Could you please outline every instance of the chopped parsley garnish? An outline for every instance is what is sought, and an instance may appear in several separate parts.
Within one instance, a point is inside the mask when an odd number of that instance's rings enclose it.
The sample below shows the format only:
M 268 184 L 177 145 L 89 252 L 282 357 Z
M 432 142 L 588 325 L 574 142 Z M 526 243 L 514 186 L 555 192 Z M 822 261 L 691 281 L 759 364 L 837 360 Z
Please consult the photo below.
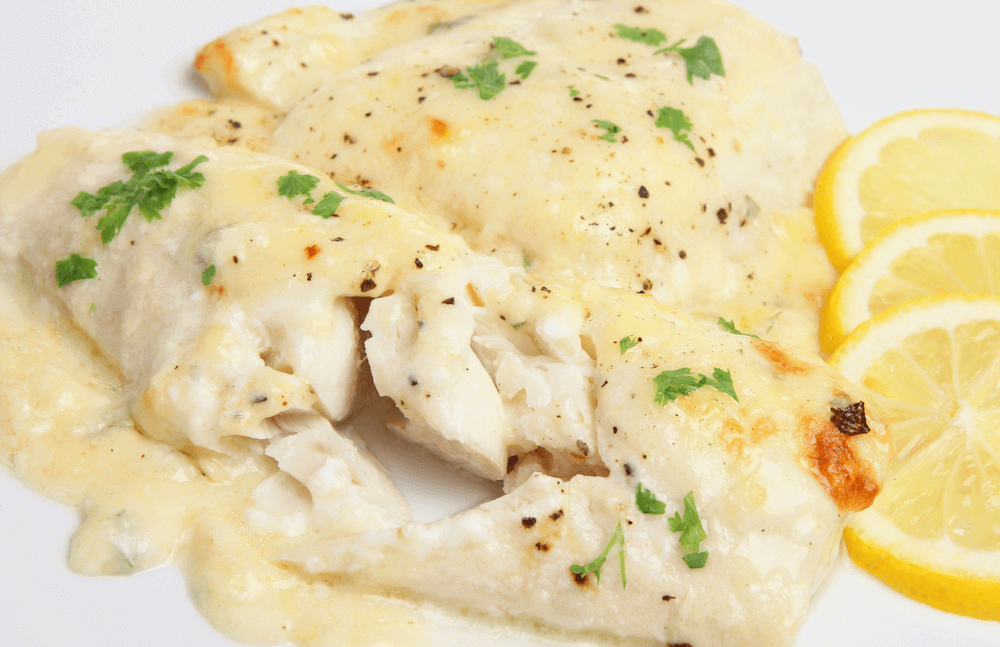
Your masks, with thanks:
M 347 198 L 331 190 L 323 196 L 313 209 L 312 213 L 325 219 L 332 217 L 335 213 L 342 201 Z
M 621 131 L 621 128 L 610 121 L 596 119 L 591 122 L 607 131 L 598 139 L 613 143 L 617 141 L 615 134 Z
M 310 193 L 319 183 L 319 178 L 311 175 L 298 173 L 297 171 L 292 170 L 288 173 L 277 180 L 278 191 L 278 195 L 286 197 L 290 200 L 299 195 L 304 195 L 305 197 L 303 204 L 310 204 L 315 202 Z
M 691 129 L 692 125 L 690 120 L 681 110 L 670 107 L 662 107 L 659 110 L 655 125 L 656 127 L 668 129 L 672 132 L 675 140 L 686 145 L 694 152 L 694 147 L 687 134 Z
M 346 192 L 353 195 L 358 195 L 375 199 L 390 203 L 391 204 L 395 204 L 391 197 L 380 191 L 369 188 L 362 188 L 356 191 L 349 188 L 340 182 L 336 182 L 337 186 Z
M 734 388 L 730 371 L 719 368 L 713 368 L 713 377 L 709 378 L 703 375 L 701 375 L 704 385 L 711 387 L 731 397 L 738 402 L 738 398 Z
M 212 279 L 216 273 L 216 268 L 214 264 L 212 264 L 202 272 L 202 281 L 203 285 L 209 285 Z
M 708 80 L 711 74 L 715 74 L 724 77 L 725 75 L 720 52 L 714 40 L 706 36 L 701 36 L 695 45 L 689 48 L 679 48 L 680 44 L 684 42 L 684 39 L 669 47 L 658 50 L 655 54 L 673 52 L 679 54 L 685 60 L 687 77 L 688 82 L 693 84 L 693 77 L 696 76 Z
M 477 66 L 472 66 L 467 68 L 471 85 L 466 85 L 462 87 L 475 87 L 478 91 L 480 98 L 484 100 L 488 100 L 495 96 L 505 88 L 506 80 L 506 75 L 499 70 L 497 61 L 491 61 Z
M 646 44 L 652 46 L 658 46 L 667 39 L 667 35 L 655 28 L 645 29 L 638 27 L 632 27 L 621 24 L 615 24 L 614 27 L 617 37 Z
M 686 48 L 680 47 L 687 39 L 682 39 L 671 45 L 658 50 L 653 54 L 672 53 L 680 55 L 685 60 L 687 80 L 693 85 L 693 77 L 697 76 L 706 80 L 713 74 L 725 77 L 721 55 L 715 42 L 711 37 L 701 36 L 693 47 Z M 616 36 L 651 46 L 658 46 L 667 40 L 666 34 L 656 29 L 644 29 L 615 23 Z
M 630 349 L 634 347 L 639 343 L 638 340 L 630 336 L 626 336 L 619 341 L 620 353 L 622 355 Z
M 760 338 L 756 335 L 742 332 L 737 329 L 734 324 L 735 323 L 731 320 L 728 321 L 719 316 L 717 323 L 724 329 L 732 334 L 746 336 L 759 339 Z
M 456 89 L 467 89 L 476 87 L 476 84 L 467 76 L 459 71 L 449 75 L 447 78 L 452 81 L 453 84 Z
M 663 371 L 653 379 L 657 389 L 654 401 L 659 404 L 664 405 L 682 396 L 687 396 L 692 392 L 704 386 L 708 386 L 728 395 L 738 402 L 730 372 L 719 368 L 714 368 L 712 379 L 702 374 L 693 374 L 690 368 L 681 368 L 679 369 Z
M 73 253 L 65 259 L 56 262 L 55 273 L 57 284 L 60 287 L 79 280 L 96 278 L 96 268 L 97 264 L 95 260 L 89 258 L 83 257 L 76 253 Z
M 523 269 L 528 270 L 530 266 L 531 262 L 530 258 L 525 254 L 522 255 L 522 259 Z
M 684 498 L 685 509 L 683 518 L 678 511 L 668 521 L 671 532 L 680 532 L 679 544 L 690 553 L 681 557 L 691 569 L 704 567 L 707 561 L 708 552 L 699 552 L 700 545 L 707 537 L 696 508 L 693 492 L 689 492 Z
M 581 579 L 586 578 L 590 573 L 594 573 L 599 584 L 601 569 L 615 544 L 619 546 L 620 569 L 623 589 L 626 585 L 625 556 L 625 549 L 624 532 L 620 521 L 616 528 L 604 550 L 598 557 L 585 566 L 577 564 L 570 566 L 570 571 Z
M 516 69 L 514 73 L 522 79 L 527 79 L 537 64 L 537 61 L 523 61 Z
M 134 151 L 122 154 L 122 162 L 134 173 L 127 182 L 117 181 L 99 189 L 95 195 L 81 191 L 71 202 L 80 212 L 83 217 L 89 217 L 104 209 L 105 215 L 98 221 L 97 228 L 101 233 L 102 244 L 107 244 L 116 237 L 135 206 L 149 222 L 161 218 L 160 211 L 169 206 L 180 188 L 199 188 L 205 180 L 203 173 L 193 171 L 196 166 L 208 159 L 200 155 L 188 164 L 174 171 L 159 168 L 169 163 L 173 156 L 172 152 L 157 153 L 152 151 Z
M 654 493 L 648 489 L 644 489 L 641 483 L 637 484 L 635 501 L 639 510 L 645 514 L 661 515 L 665 513 L 666 503 L 657 499 Z
M 575 97 L 579 96 L 580 92 L 579 91 L 575 89 L 574 85 L 570 85 L 566 87 L 569 89 L 570 97 Z
M 303 205 L 316 204 L 312 209 L 312 214 L 326 219 L 334 216 L 345 197 L 334 191 L 326 192 L 317 204 L 311 194 L 312 190 L 319 184 L 319 178 L 292 170 L 287 174 L 278 179 L 278 194 L 291 199 L 299 195 L 305 196 Z M 392 199 L 383 193 L 373 189 L 352 190 L 338 182 L 338 186 L 348 193 L 381 200 L 386 202 L 393 203 Z
M 447 75 L 457 89 L 477 89 L 481 99 L 489 100 L 506 88 L 506 74 L 500 70 L 499 64 L 494 55 L 499 54 L 501 60 L 505 60 L 518 57 L 536 55 L 534 51 L 527 50 L 524 46 L 509 38 L 501 36 L 494 36 L 491 48 L 491 53 L 486 55 L 486 60 L 479 65 L 466 67 L 466 73 L 459 72 Z M 524 61 L 517 66 L 514 73 L 522 79 L 527 79 L 537 64 L 535 61 Z
M 533 56 L 537 52 L 527 50 L 524 46 L 509 38 L 501 36 L 495 36 L 493 40 L 493 46 L 495 51 L 499 53 L 503 60 L 523 56 Z

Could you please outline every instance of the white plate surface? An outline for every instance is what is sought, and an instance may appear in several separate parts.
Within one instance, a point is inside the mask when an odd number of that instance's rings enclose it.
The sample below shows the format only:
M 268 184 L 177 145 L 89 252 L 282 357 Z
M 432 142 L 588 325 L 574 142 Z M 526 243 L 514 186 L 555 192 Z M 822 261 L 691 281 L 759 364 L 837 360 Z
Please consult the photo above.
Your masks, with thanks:
M 0 169 L 32 150 L 36 132 L 70 123 L 92 128 L 115 126 L 148 108 L 206 94 L 189 66 L 198 47 L 234 27 L 288 7 L 288 0 L 186 0 L 127 2 L 120 0 L 4 0 L 0 29 Z M 1000 4 L 990 0 L 925 1 L 849 0 L 822 3 L 811 0 L 737 0 L 740 4 L 786 33 L 798 36 L 805 57 L 819 66 L 853 133 L 894 112 L 919 107 L 961 107 L 1000 114 L 1000 50 L 995 45 L 995 29 L 1000 20 Z M 177 571 L 166 568 L 126 578 L 86 578 L 72 574 L 65 566 L 68 537 L 77 524 L 76 514 L 33 494 L 4 474 L 0 474 L 0 647 L 233 647 L 196 614 Z M 842 559 L 818 595 L 796 647 L 999 647 L 1000 625 L 948 615 L 906 600 Z M 372 4 L 371 0 L 344 0 L 336 9 L 356 12 Z

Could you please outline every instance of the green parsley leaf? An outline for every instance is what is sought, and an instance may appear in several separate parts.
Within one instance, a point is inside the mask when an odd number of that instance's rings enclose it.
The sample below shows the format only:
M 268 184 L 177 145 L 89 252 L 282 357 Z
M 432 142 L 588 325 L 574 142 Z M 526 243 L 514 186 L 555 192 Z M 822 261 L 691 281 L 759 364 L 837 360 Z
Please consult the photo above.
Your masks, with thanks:
M 522 262 L 523 264 L 523 269 L 528 270 L 530 266 L 531 262 L 529 257 L 525 254 L 523 254 Z
M 523 80 L 528 78 L 531 73 L 537 64 L 537 62 L 533 61 L 524 61 L 516 68 L 515 73 L 518 76 Z
M 707 80 L 712 73 L 725 77 L 720 53 L 714 40 L 710 37 L 702 36 L 693 47 L 687 48 L 679 47 L 686 39 L 681 40 L 668 47 L 658 50 L 654 54 L 667 53 L 677 53 L 685 60 L 687 77 L 688 82 L 693 85 L 693 75 Z
M 626 336 L 619 341 L 620 351 L 621 356 L 630 349 L 636 346 L 639 342 L 635 339 L 630 336 Z
M 570 85 L 566 87 L 568 87 L 570 94 L 571 97 L 575 97 L 579 95 L 580 93 L 579 91 L 575 89 L 574 85 Z
M 657 515 L 665 513 L 666 503 L 658 500 L 653 492 L 648 489 L 644 489 L 641 483 L 637 484 L 635 501 L 639 510 L 645 514 L 652 514 Z
M 617 37 L 646 44 L 652 46 L 657 46 L 666 40 L 666 35 L 662 32 L 655 28 L 645 29 L 638 27 L 630 27 L 623 24 L 614 24 Z
M 707 80 L 713 73 L 724 78 L 725 74 L 720 53 L 714 40 L 709 37 L 701 36 L 694 47 L 678 49 L 678 53 L 684 58 L 686 65 L 687 79 L 693 86 L 693 77 L 697 76 Z
M 620 569 L 623 589 L 626 585 L 625 556 L 625 549 L 624 534 L 621 522 L 619 522 L 617 527 L 601 555 L 596 558 L 585 566 L 576 564 L 570 566 L 570 571 L 574 574 L 584 578 L 591 573 L 595 574 L 598 584 L 600 581 L 600 577 L 601 569 L 608 557 L 612 548 L 617 544 L 619 547 Z
M 603 80 L 608 81 L 609 81 L 609 78 L 606 76 L 600 74 L 596 74 L 595 72 L 594 76 Z
M 164 166 L 169 163 L 172 158 L 173 152 L 157 153 L 153 151 L 133 151 L 122 154 L 122 160 L 125 165 L 136 174 L 144 175 L 153 169 Z
M 671 130 L 675 140 L 686 145 L 693 151 L 695 150 L 686 133 L 691 130 L 692 125 L 690 120 L 681 110 L 670 107 L 661 107 L 654 126 Z
M 213 264 L 203 271 L 202 275 L 202 279 L 203 285 L 209 285 L 212 279 L 216 273 L 216 268 L 214 264 Z
M 738 398 L 733 385 L 731 374 L 729 370 L 723 370 L 719 368 L 713 368 L 713 377 L 709 378 L 703 375 L 701 376 L 704 385 L 712 387 L 719 391 L 728 395 L 738 402 Z
M 391 197 L 377 190 L 369 188 L 362 188 L 356 191 L 349 188 L 340 182 L 335 182 L 339 187 L 346 192 L 353 195 L 358 195 L 375 199 L 390 203 L 391 204 L 395 204 Z
M 325 219 L 334 216 L 342 201 L 347 198 L 331 190 L 323 196 L 318 204 L 312 210 L 313 215 L 319 216 Z M 338 183 L 342 188 L 344 187 Z M 350 193 L 354 193 L 348 190 Z
M 695 390 L 704 386 L 708 386 L 728 395 L 738 402 L 738 398 L 735 391 L 730 372 L 719 368 L 714 368 L 712 379 L 702 374 L 693 374 L 689 368 L 662 371 L 653 379 L 657 389 L 654 401 L 659 404 L 664 405 L 674 400 L 678 397 L 688 395 Z
M 174 171 L 163 169 L 150 173 L 146 182 L 146 192 L 143 200 L 138 203 L 139 210 L 148 222 L 161 218 L 160 211 L 170 205 L 178 190 L 182 188 L 193 189 L 200 187 L 205 179 L 203 174 L 192 170 L 199 164 L 208 160 L 206 156 L 199 156 L 190 163 Z
M 448 78 L 453 82 L 455 89 L 466 89 L 476 87 L 476 84 L 467 76 L 461 72 L 457 72 Z
M 291 199 L 299 195 L 307 196 L 302 204 L 310 204 L 314 202 L 310 192 L 319 184 L 319 178 L 311 175 L 298 173 L 297 171 L 292 170 L 288 173 L 277 180 L 278 194 Z
M 683 518 L 678 511 L 668 521 L 671 532 L 680 532 L 679 544 L 690 553 L 697 553 L 697 555 L 689 555 L 684 558 L 690 568 L 699 568 L 704 566 L 707 559 L 707 552 L 699 553 L 700 545 L 707 537 L 698 514 L 693 496 L 693 492 L 689 492 L 684 498 L 685 509 Z
M 506 75 L 499 71 L 497 61 L 491 61 L 477 66 L 467 67 L 470 79 L 478 90 L 480 98 L 484 100 L 488 100 L 494 97 L 505 88 L 506 80 Z
M 596 119 L 591 122 L 606 131 L 599 139 L 613 143 L 617 141 L 615 134 L 621 131 L 621 128 L 610 121 Z
M 719 316 L 717 323 L 724 329 L 732 334 L 746 336 L 759 339 L 759 337 L 753 334 L 745 333 L 738 330 L 735 326 L 733 320 L 728 321 Z
M 81 191 L 71 202 L 81 213 L 82 217 L 88 217 L 107 207 L 110 202 L 124 190 L 125 184 L 119 180 L 113 183 L 99 189 L 96 195 Z
M 97 228 L 101 233 L 102 244 L 107 244 L 116 237 L 128 216 L 131 212 L 132 204 L 120 202 L 115 202 L 114 208 L 109 208 L 104 217 L 100 218 L 97 225 Z
M 96 194 L 81 191 L 71 202 L 80 212 L 83 217 L 89 217 L 104 209 L 106 215 L 98 221 L 97 228 L 101 233 L 102 244 L 107 244 L 116 237 L 135 206 L 149 222 L 161 218 L 160 211 L 170 205 L 178 190 L 184 188 L 192 189 L 200 187 L 204 182 L 204 175 L 193 170 L 197 165 L 207 160 L 206 156 L 199 156 L 187 165 L 174 171 L 159 168 L 169 163 L 173 156 L 172 152 L 157 153 L 153 151 L 133 151 L 122 154 L 122 163 L 134 173 L 127 182 L 117 181 L 99 189 Z
M 692 373 L 690 368 L 682 368 L 673 370 L 665 370 L 653 378 L 657 391 L 654 401 L 659 404 L 664 405 L 680 396 L 686 396 L 703 385 L 700 374 L 697 378 Z
M 61 287 L 72 282 L 85 279 L 91 279 L 97 277 L 96 268 L 97 264 L 95 260 L 89 258 L 83 257 L 76 253 L 73 253 L 65 259 L 56 262 L 55 269 L 55 276 L 58 286 Z
M 706 565 L 708 557 L 708 552 L 703 552 L 693 553 L 682 556 L 683 561 L 688 565 L 690 569 L 695 569 L 702 568 Z
M 527 50 L 524 46 L 509 38 L 501 36 L 495 36 L 493 40 L 493 45 L 495 49 L 500 55 L 502 59 L 506 59 L 518 57 L 535 55 L 537 52 Z

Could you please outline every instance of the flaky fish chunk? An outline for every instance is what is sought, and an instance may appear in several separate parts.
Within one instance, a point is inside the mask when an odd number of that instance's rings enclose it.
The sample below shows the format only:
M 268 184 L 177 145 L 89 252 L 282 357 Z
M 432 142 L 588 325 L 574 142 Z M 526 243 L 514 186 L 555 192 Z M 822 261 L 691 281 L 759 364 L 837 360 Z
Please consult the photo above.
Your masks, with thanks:
M 42 134 L 37 151 L 8 170 L 0 181 L 0 253 L 8 263 L 33 277 L 39 291 L 49 293 L 65 304 L 66 312 L 122 373 L 132 414 L 146 434 L 177 446 L 229 451 L 236 438 L 265 439 L 280 433 L 268 420 L 282 412 L 314 410 L 335 421 L 349 413 L 360 357 L 359 333 L 350 297 L 380 295 L 399 260 L 428 255 L 427 244 L 438 245 L 443 258 L 461 242 L 450 243 L 420 220 L 384 202 L 355 196 L 346 198 L 334 217 L 320 218 L 303 196 L 279 196 L 278 179 L 294 170 L 304 176 L 310 171 L 284 161 L 232 148 L 215 148 L 209 140 L 174 140 L 160 135 L 129 131 L 92 132 L 69 128 Z M 200 188 L 179 191 L 170 205 L 148 220 L 135 209 L 110 240 L 102 243 L 102 212 L 85 217 L 73 202 L 81 193 L 100 194 L 101 187 L 130 181 L 122 154 L 137 151 L 171 152 L 177 168 L 204 156 L 196 171 L 204 177 Z M 96 264 L 96 277 L 57 286 L 56 264 L 76 254 Z M 317 179 L 316 199 L 336 187 Z
M 778 646 L 791 644 L 814 591 L 834 560 L 849 512 L 869 506 L 886 476 L 889 452 L 885 426 L 877 415 L 861 413 L 858 421 L 868 432 L 838 428 L 836 412 L 860 403 L 860 390 L 832 372 L 819 358 L 701 322 L 652 299 L 590 284 L 580 289 L 578 306 L 587 313 L 580 331 L 593 345 L 596 448 L 608 475 L 556 478 L 537 468 L 504 497 L 435 523 L 409 523 L 392 531 L 372 532 L 288 551 L 283 557 L 310 573 L 339 575 L 374 593 L 408 598 L 509 623 L 556 629 L 576 639 L 623 637 L 644 644 L 690 644 L 705 647 Z
M 425 0 L 417 2 L 403 0 L 355 15 L 319 5 L 293 8 L 232 31 L 203 47 L 194 65 L 217 97 L 245 99 L 280 112 L 287 112 L 341 71 L 358 64 L 391 47 L 438 30 L 447 30 L 470 14 L 501 3 L 494 0 Z
M 529 283 L 520 268 L 508 268 L 496 259 L 472 253 L 449 272 L 422 272 L 400 281 L 393 294 L 373 301 L 361 328 L 372 335 L 364 344 L 374 383 L 381 395 L 391 397 L 407 419 L 397 426 L 401 432 L 487 478 L 503 480 L 515 463 L 529 455 L 546 461 L 549 473 L 570 476 L 579 472 L 602 473 L 604 468 L 597 459 L 592 395 L 593 359 L 584 349 L 579 332 L 583 317 L 574 297 L 540 286 L 545 299 L 531 297 L 540 288 Z
M 336 76 L 291 111 L 272 136 L 268 151 L 318 168 L 344 182 L 395 188 L 399 204 L 423 211 L 443 229 L 459 231 L 473 249 L 502 258 L 508 265 L 527 263 L 531 272 L 547 281 L 570 272 L 612 286 L 644 291 L 687 311 L 733 319 L 747 330 L 815 351 L 819 307 L 835 276 L 813 232 L 810 189 L 824 159 L 847 135 L 841 117 L 817 70 L 802 59 L 795 42 L 735 6 L 714 0 L 633 4 L 615 0 L 537 0 L 496 7 L 458 26 L 397 46 Z

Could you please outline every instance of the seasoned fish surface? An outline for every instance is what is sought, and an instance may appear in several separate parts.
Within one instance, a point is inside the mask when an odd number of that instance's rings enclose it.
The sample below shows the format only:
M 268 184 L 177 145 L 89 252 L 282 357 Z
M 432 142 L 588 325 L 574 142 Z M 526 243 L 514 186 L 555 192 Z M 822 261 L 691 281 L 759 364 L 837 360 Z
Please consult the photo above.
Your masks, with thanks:
M 865 417 L 868 433 L 848 437 L 833 423 L 833 411 L 858 404 L 860 393 L 814 356 L 704 322 L 644 295 L 570 277 L 550 281 L 471 250 L 459 236 L 435 229 L 424 217 L 326 180 L 309 167 L 241 149 L 135 131 L 92 132 L 70 128 L 44 134 L 37 151 L 0 177 L 0 249 L 6 268 L 30 282 L 83 332 L 123 379 L 120 395 L 102 398 L 86 416 L 87 444 L 103 434 L 111 410 L 118 441 L 138 455 L 151 439 L 168 454 L 178 483 L 161 480 L 149 496 L 136 494 L 135 477 L 127 474 L 112 488 L 74 485 L 90 516 L 75 538 L 74 568 L 89 573 L 123 572 L 160 563 L 182 549 L 200 588 L 246 596 L 245 580 L 256 581 L 254 628 L 263 635 L 316 621 L 337 627 L 350 611 L 324 612 L 323 599 L 399 612 L 394 617 L 424 640 L 443 640 L 459 625 L 474 633 L 501 631 L 544 645 L 544 635 L 604 643 L 731 645 L 789 645 L 815 587 L 834 558 L 847 513 L 868 507 L 885 479 L 888 457 L 884 426 L 875 414 Z M 375 386 L 397 406 L 399 431 L 470 470 L 504 482 L 506 496 L 429 524 L 413 522 L 405 500 L 371 453 L 339 421 L 351 411 L 362 331 Z M 102 242 L 95 220 L 71 204 L 76 195 L 125 179 L 124 152 L 173 152 L 172 167 L 200 159 L 201 185 L 178 193 L 157 219 L 131 214 L 115 237 Z M 57 286 L 54 265 L 73 251 L 96 261 L 96 276 Z M 49 399 L 27 418 L 63 419 L 80 409 L 77 380 L 62 398 Z M 705 533 L 694 548 L 667 519 L 696 509 Z M 32 441 L 21 440 L 9 463 L 39 460 Z M 220 625 L 238 627 L 240 612 L 225 606 L 213 612 Z M 294 173 L 314 180 L 303 194 L 281 188 Z M 327 628 L 333 644 L 369 644 L 378 631 L 356 641 Z M 7 334 L 20 347 L 35 335 L 25 323 Z M 642 490 L 662 504 L 662 514 L 638 507 Z M 13 422 L 8 435 L 24 439 L 30 423 Z M 11 375 L 25 372 L 15 357 L 5 358 Z M 332 212 L 320 207 L 333 195 L 342 199 Z M 76 472 L 102 468 L 89 457 Z M 171 501 L 162 520 L 149 512 Z
M 199 53 L 194 65 L 216 96 L 249 100 L 271 109 L 287 112 L 339 72 L 354 66 L 391 47 L 439 29 L 445 30 L 473 13 L 501 3 L 491 0 L 436 0 L 417 2 L 403 0 L 356 15 L 323 6 L 297 7 L 263 19 L 229 33 L 208 44 Z
M 496 8 L 455 27 L 398 46 L 338 75 L 291 111 L 273 135 L 268 151 L 318 168 L 341 181 L 394 189 L 400 203 L 422 211 L 442 228 L 458 230 L 475 250 L 501 257 L 510 265 L 525 263 L 536 276 L 559 276 L 569 271 L 604 284 L 649 292 L 665 303 L 712 317 L 734 318 L 747 330 L 814 350 L 820 300 L 835 278 L 813 231 L 809 207 L 811 186 L 822 162 L 847 133 L 816 69 L 802 61 L 795 42 L 735 7 L 721 2 L 644 2 L 640 13 L 631 2 L 537 0 Z M 682 39 L 691 46 L 704 36 L 716 43 L 724 69 L 705 78 L 690 76 L 682 55 L 658 50 Z M 635 40 L 655 30 L 668 38 L 657 45 Z
M 807 608 L 810 596 L 835 558 L 848 512 L 870 506 L 887 473 L 886 427 L 876 416 L 868 415 L 869 434 L 846 436 L 831 421 L 832 409 L 860 401 L 859 391 L 814 357 L 704 324 L 651 299 L 591 285 L 581 287 L 579 308 L 591 312 L 579 329 L 596 347 L 592 396 L 596 403 L 591 461 L 598 455 L 608 472 L 601 476 L 578 475 L 565 480 L 549 476 L 537 464 L 507 496 L 451 518 L 430 524 L 410 523 L 397 530 L 366 533 L 291 551 L 284 557 L 311 572 L 343 575 L 384 594 L 410 596 L 494 616 L 541 623 L 570 631 L 591 631 L 673 644 L 744 646 L 790 644 Z M 701 546 L 708 560 L 702 568 L 688 568 L 685 549 L 665 517 L 684 512 L 686 494 L 692 494 L 707 535 Z M 707 385 L 669 400 L 658 385 L 664 371 L 714 375 L 717 368 L 732 378 L 732 394 Z M 575 577 L 569 566 L 586 564 L 601 554 L 620 523 L 625 547 L 611 551 L 600 576 Z M 636 503 L 640 485 L 665 503 L 666 514 L 645 514 Z M 624 337 L 635 343 L 623 351 Z

